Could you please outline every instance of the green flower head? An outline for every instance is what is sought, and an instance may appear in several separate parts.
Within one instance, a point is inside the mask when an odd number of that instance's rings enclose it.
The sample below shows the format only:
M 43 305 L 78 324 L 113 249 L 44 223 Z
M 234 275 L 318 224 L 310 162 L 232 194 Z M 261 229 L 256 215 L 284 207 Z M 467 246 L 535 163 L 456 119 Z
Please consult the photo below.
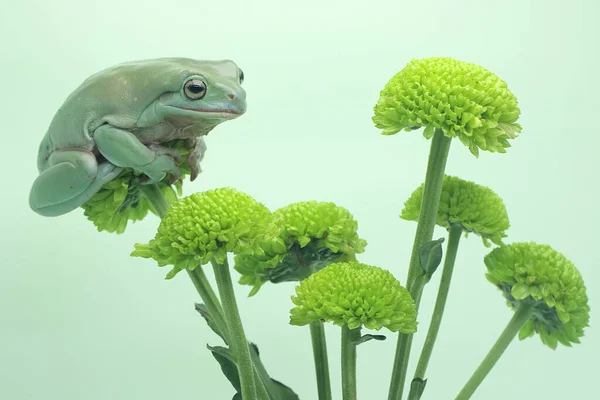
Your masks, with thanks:
M 353 262 L 331 264 L 300 282 L 296 289 L 296 295 L 291 298 L 296 307 L 290 310 L 290 324 L 302 326 L 320 320 L 331 322 L 339 326 L 347 325 L 350 330 L 363 326 L 368 329 L 379 330 L 384 327 L 394 332 L 411 333 L 415 332 L 417 328 L 415 303 L 406 289 L 402 287 L 390 272 L 377 267 Z
M 571 346 L 571 343 L 579 343 L 579 338 L 584 335 L 584 328 L 588 326 L 589 314 L 588 298 L 583 280 L 578 270 L 566 257 L 549 246 L 528 242 L 522 242 L 499 247 L 490 252 L 484 260 L 488 270 L 486 278 L 501 290 L 512 308 L 516 308 L 521 302 L 531 302 L 535 310 L 529 321 L 524 325 L 519 334 L 520 339 L 532 336 L 536 331 L 540 336 L 542 342 L 554 350 L 559 342 L 566 346 Z
M 106 184 L 87 202 L 82 205 L 85 216 L 97 227 L 98 231 L 105 231 L 120 234 L 124 232 L 129 221 L 138 221 L 144 219 L 149 212 L 156 214 L 151 205 L 140 191 L 144 175 L 130 168 L 126 168 L 115 178 Z M 182 170 L 182 177 L 172 186 L 165 181 L 158 183 L 159 188 L 169 204 L 175 202 L 182 193 L 182 180 L 192 172 L 184 160 L 178 167 Z M 190 150 L 185 146 L 183 140 L 173 140 L 162 145 L 176 148 L 182 155 L 183 160 Z
M 271 225 L 271 229 L 276 226 L 277 232 L 264 233 L 259 243 L 265 254 L 237 255 L 235 269 L 242 274 L 240 283 L 255 286 L 249 295 L 254 295 L 265 282 L 270 281 L 274 283 L 302 280 L 315 271 L 334 262 L 355 260 L 355 254 L 363 252 L 367 242 L 359 238 L 357 231 L 358 225 L 349 211 L 330 202 L 306 201 L 291 204 L 274 211 L 273 216 L 278 225 Z
M 172 271 L 167 275 L 167 280 L 173 277 L 180 271 L 186 269 L 193 270 L 196 266 L 206 264 L 214 260 L 218 263 L 226 262 L 227 252 L 250 251 L 261 251 L 260 248 L 253 247 L 252 241 L 263 224 L 268 224 L 271 220 L 271 213 L 265 206 L 246 194 L 231 188 L 221 188 L 193 194 L 179 200 L 169 207 L 158 228 L 157 235 L 147 244 L 136 244 L 132 255 L 156 260 L 160 266 L 173 265 Z
M 422 59 L 413 59 L 386 84 L 374 109 L 373 121 L 377 128 L 383 129 L 383 134 L 392 135 L 402 130 L 409 131 L 424 127 L 424 137 L 431 138 L 436 130 L 440 130 L 448 137 L 458 137 L 476 157 L 479 153 L 479 149 L 494 152 L 505 153 L 505 148 L 510 147 L 508 140 L 515 138 L 522 128 L 516 122 L 520 114 L 516 99 L 501 79 L 494 74 L 480 66 L 450 58 L 433 57 Z
M 439 226 L 449 229 L 451 225 L 459 224 L 466 233 L 471 232 L 481 237 L 485 245 L 489 246 L 489 240 L 498 245 L 502 245 L 502 238 L 506 237 L 505 231 L 510 227 L 507 211 L 501 198 L 489 188 L 457 177 L 445 175 L 443 182 L 441 198 L 436 221 Z M 406 202 L 400 217 L 405 220 L 418 221 L 424 188 L 424 183 L 414 191 Z

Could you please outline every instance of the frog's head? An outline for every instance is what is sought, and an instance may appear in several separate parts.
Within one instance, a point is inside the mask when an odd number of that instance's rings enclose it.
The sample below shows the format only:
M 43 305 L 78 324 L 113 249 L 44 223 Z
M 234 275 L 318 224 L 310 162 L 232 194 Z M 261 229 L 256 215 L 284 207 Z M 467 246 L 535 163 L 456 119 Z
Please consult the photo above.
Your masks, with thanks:
M 187 65 L 180 75 L 179 90 L 163 94 L 160 98 L 157 105 L 161 110 L 162 115 L 172 121 L 199 122 L 215 125 L 221 122 L 239 117 L 246 111 L 246 94 L 241 85 L 244 79 L 243 71 L 232 61 L 225 60 L 221 61 L 203 61 L 195 65 Z

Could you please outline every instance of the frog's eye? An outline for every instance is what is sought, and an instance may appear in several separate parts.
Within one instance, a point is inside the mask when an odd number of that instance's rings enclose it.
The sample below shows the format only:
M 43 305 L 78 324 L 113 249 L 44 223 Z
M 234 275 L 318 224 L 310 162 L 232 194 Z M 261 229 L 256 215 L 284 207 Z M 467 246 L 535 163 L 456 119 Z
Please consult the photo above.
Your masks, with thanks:
M 205 96 L 206 92 L 206 83 L 199 79 L 190 79 L 185 83 L 184 88 L 184 92 L 187 97 L 192 100 L 196 100 L 201 99 Z
M 244 74 L 242 70 L 240 68 L 239 70 L 239 78 L 240 84 L 242 84 L 244 80 Z

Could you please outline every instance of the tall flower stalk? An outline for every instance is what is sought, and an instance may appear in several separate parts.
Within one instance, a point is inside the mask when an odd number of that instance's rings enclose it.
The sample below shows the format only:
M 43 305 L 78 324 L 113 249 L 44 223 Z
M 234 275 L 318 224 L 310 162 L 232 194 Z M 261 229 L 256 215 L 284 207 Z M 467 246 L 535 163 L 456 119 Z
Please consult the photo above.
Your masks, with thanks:
M 425 182 L 423 201 L 411 254 L 407 280 L 407 287 L 411 296 L 414 300 L 418 311 L 425 282 L 421 278 L 421 268 L 419 254 L 421 247 L 432 239 L 440 197 L 446 162 L 450 146 L 450 138 L 447 137 L 438 129 L 433 137 Z M 401 399 L 406 377 L 413 337 L 413 334 L 399 334 L 397 343 L 388 400 Z

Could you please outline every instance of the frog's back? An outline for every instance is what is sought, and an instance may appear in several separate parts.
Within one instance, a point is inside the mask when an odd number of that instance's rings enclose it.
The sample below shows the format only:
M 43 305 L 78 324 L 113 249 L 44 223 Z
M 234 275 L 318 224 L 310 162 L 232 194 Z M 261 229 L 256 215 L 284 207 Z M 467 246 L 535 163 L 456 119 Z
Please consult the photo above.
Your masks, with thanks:
M 90 151 L 94 150 L 93 130 L 106 123 L 125 129 L 134 127 L 141 113 L 145 109 L 163 93 L 179 90 L 182 80 L 189 74 L 206 67 L 207 62 L 185 58 L 160 58 L 122 63 L 98 72 L 92 75 L 70 94 L 55 115 L 40 145 L 38 159 L 38 168 L 42 171 L 49 155 L 56 150 L 71 148 L 83 149 Z

